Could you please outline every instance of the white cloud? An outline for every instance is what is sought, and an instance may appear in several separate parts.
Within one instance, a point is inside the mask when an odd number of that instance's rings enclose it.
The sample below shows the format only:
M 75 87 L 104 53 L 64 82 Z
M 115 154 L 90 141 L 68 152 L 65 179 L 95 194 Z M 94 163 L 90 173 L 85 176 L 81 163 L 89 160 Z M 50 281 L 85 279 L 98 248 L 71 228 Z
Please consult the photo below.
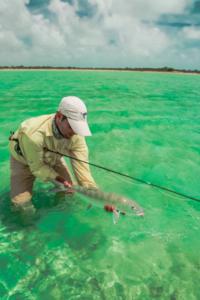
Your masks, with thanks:
M 195 39 L 199 38 L 199 32 L 196 28 L 184 29 L 184 34 L 180 34 L 181 41 L 156 25 L 156 21 L 162 14 L 171 13 L 182 14 L 192 0 L 170 0 L 166 1 L 158 0 L 137 0 L 124 2 L 123 0 L 88 0 L 90 4 L 96 8 L 96 13 L 90 18 L 85 17 L 80 18 L 77 13 L 79 6 L 79 2 L 75 1 L 74 5 L 58 0 L 51 0 L 48 7 L 51 19 L 41 13 L 33 14 L 29 11 L 26 5 L 27 1 L 23 0 L 17 0 L 13 1 L 5 0 L 0 0 L 0 41 L 1 45 L 0 52 L 0 64 L 3 65 L 52 65 L 65 66 L 69 65 L 84 66 L 109 66 L 113 67 L 138 66 L 162 66 L 168 64 L 175 66 L 179 65 L 178 61 L 179 57 L 176 47 L 180 48 L 180 44 L 184 45 L 183 41 L 185 37 Z M 195 63 L 200 61 L 196 58 Z M 181 49 L 184 55 L 184 48 Z
M 31 26 L 32 22 L 31 15 L 25 6 L 26 2 L 25 0 L 17 0 L 13 1 L 5 0 L 6 1 L 1 0 L 0 3 L 0 15 L 1 29 L 13 32 L 17 37 L 20 37 L 24 35 L 29 33 L 29 29 Z
M 108 14 L 118 14 L 128 16 L 134 17 L 132 18 L 145 19 L 143 18 L 150 20 L 154 19 L 163 14 L 171 13 L 176 14 L 182 13 L 187 6 L 191 3 L 191 0 L 170 0 L 166 1 L 160 0 L 134 0 L 130 1 L 116 0 L 115 1 L 109 0 L 88 0 L 92 4 L 97 5 L 99 13 L 103 14 L 105 16 Z
M 183 34 L 184 34 L 186 38 L 196 40 L 200 40 L 200 30 L 199 28 L 191 27 L 187 27 L 183 29 Z

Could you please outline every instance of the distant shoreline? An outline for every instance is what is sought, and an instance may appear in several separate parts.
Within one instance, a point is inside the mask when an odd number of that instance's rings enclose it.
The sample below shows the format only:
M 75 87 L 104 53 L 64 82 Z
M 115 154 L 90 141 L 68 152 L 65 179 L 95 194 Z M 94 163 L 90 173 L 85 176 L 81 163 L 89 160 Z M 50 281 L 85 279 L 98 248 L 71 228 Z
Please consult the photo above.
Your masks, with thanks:
M 51 67 L 35 66 L 31 67 L 19 66 L 14 66 L 10 67 L 6 66 L 0 66 L 0 71 L 3 70 L 44 70 L 67 71 L 94 71 L 110 71 L 135 72 L 157 72 L 164 73 L 193 74 L 200 74 L 200 70 L 194 70 L 176 69 L 168 67 L 158 68 L 93 68 L 87 67 L 89 68 L 71 67 Z

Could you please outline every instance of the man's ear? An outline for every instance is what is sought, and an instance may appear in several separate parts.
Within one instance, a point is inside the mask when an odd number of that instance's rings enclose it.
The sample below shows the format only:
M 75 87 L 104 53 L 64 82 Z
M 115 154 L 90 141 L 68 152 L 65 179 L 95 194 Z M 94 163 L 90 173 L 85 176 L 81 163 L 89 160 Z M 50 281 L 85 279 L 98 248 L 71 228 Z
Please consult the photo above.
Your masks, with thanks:
M 57 111 L 55 115 L 55 118 L 59 120 L 61 120 L 63 116 L 62 113 L 61 113 Z

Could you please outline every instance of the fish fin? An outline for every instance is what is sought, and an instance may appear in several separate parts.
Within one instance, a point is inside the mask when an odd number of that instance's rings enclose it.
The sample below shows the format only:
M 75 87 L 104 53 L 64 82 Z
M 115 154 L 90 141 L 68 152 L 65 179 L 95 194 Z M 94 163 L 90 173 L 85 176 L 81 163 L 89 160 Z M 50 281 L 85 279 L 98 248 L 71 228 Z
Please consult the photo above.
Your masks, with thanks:
M 117 224 L 120 216 L 120 212 L 115 209 L 113 211 L 113 223 L 116 224 Z
M 92 204 L 89 204 L 86 209 L 87 211 L 91 209 L 93 206 Z

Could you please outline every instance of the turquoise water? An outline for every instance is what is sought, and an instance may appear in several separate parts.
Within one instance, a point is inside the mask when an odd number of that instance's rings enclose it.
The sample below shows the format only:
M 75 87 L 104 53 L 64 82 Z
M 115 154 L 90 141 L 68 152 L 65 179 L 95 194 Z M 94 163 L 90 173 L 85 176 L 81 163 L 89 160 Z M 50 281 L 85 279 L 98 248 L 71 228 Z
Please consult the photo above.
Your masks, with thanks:
M 200 221 L 200 203 L 171 194 L 92 167 L 92 172 L 98 184 L 104 191 L 115 192 L 136 200 L 145 210 L 145 218 L 121 216 L 118 225 L 113 225 L 112 216 L 96 206 L 87 212 L 85 199 L 77 195 L 67 199 L 61 205 L 57 197 L 47 192 L 48 184 L 36 183 L 33 201 L 40 216 L 32 226 L 24 227 L 19 224 L 9 208 L 9 156 L 7 142 L 10 130 L 15 130 L 22 121 L 30 117 L 54 112 L 61 98 L 66 95 L 75 95 L 85 100 L 89 111 L 89 120 L 93 136 L 86 139 L 91 153 L 89 161 L 195 197 L 200 198 L 199 176 L 200 172 L 200 121 L 199 117 L 200 105 L 200 77 L 197 75 L 121 72 L 68 71 L 0 71 L 0 133 L 1 155 L 0 167 L 1 173 L 0 196 L 0 299 L 135 299 L 191 299 L 200 299 L 199 283 L 200 279 L 199 237 Z

